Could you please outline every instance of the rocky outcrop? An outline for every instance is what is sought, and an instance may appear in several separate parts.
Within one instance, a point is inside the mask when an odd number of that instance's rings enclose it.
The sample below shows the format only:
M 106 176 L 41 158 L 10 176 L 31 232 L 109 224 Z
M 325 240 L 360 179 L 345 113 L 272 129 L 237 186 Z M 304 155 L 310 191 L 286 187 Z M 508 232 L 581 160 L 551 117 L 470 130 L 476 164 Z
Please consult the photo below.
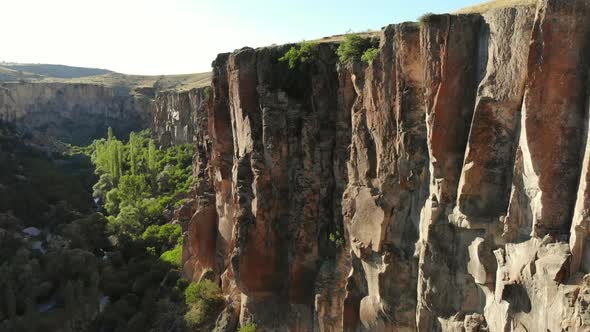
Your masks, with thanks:
M 341 129 L 348 125 L 349 119 L 344 108 L 339 107 L 339 80 L 336 66 L 335 45 L 323 44 L 318 47 L 317 59 L 296 72 L 291 71 L 285 63 L 277 63 L 277 59 L 288 50 L 288 46 L 255 50 L 246 48 L 229 55 L 220 55 L 214 63 L 213 96 L 209 110 L 209 135 L 211 150 L 202 158 L 198 151 L 195 164 L 198 186 L 195 212 L 188 226 L 188 247 L 183 252 L 194 280 L 206 269 L 212 269 L 222 280 L 224 289 L 231 297 L 233 303 L 239 303 L 241 321 L 253 320 L 269 329 L 309 331 L 314 327 L 314 315 L 310 310 L 318 300 L 316 291 L 322 286 L 311 286 L 321 277 L 321 271 L 331 274 L 334 269 L 322 267 L 334 262 L 338 252 L 329 240 L 329 234 L 341 228 L 340 200 L 342 193 L 350 131 Z M 209 232 L 213 224 L 217 233 L 215 247 L 198 250 L 206 255 L 196 255 L 193 243 L 202 243 L 203 233 L 191 229 Z M 216 261 L 213 267 L 207 256 L 216 254 Z M 327 293 L 322 301 L 333 300 Z M 203 174 L 209 182 L 203 183 Z
M 116 133 L 123 135 L 132 130 L 137 130 L 147 125 L 151 107 L 151 99 L 140 94 L 119 93 L 116 89 L 100 85 L 88 84 L 49 83 L 5 83 L 0 85 L 0 121 L 15 124 L 21 128 L 25 128 L 33 134 L 54 137 L 64 142 L 78 144 L 88 144 L 95 138 L 104 136 L 108 127 L 112 127 Z
M 189 143 L 192 143 L 193 137 L 199 133 L 195 133 L 196 122 L 199 121 L 198 114 L 206 112 L 204 108 L 210 93 L 210 87 L 196 88 L 186 91 L 166 91 L 158 93 L 155 98 L 151 121 L 152 133 L 162 146 L 166 146 Z M 206 122 L 206 116 L 204 121 Z
M 194 167 L 197 182 L 190 220 L 186 222 L 185 274 L 195 280 L 214 273 L 228 297 L 228 313 L 238 314 L 242 323 L 254 321 L 262 331 L 581 331 L 588 328 L 589 247 L 588 192 L 588 46 L 590 27 L 586 19 L 590 6 L 585 0 L 542 0 L 535 6 L 494 9 L 481 14 L 428 16 L 422 22 L 393 25 L 383 28 L 378 57 L 369 65 L 359 62 L 339 64 L 333 43 L 319 44 L 312 61 L 293 71 L 278 60 L 290 46 L 242 50 L 218 56 L 214 64 L 211 96 L 197 116 L 200 121 Z

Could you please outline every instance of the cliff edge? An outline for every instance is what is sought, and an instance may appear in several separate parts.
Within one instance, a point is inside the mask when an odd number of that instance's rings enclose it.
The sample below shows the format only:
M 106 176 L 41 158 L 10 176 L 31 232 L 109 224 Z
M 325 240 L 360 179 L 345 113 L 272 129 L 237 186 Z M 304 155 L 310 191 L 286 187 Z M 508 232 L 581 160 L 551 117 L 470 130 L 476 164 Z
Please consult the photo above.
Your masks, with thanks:
M 491 9 L 481 13 L 427 16 L 421 22 L 392 25 L 382 29 L 378 53 L 372 63 L 340 63 L 336 54 L 337 43 L 319 43 L 315 58 L 296 70 L 277 60 L 289 50 L 290 45 L 256 49 L 247 48 L 218 56 L 214 63 L 211 93 L 195 117 L 201 125 L 195 127 L 197 153 L 194 161 L 195 193 L 185 220 L 184 275 L 195 280 L 214 277 L 222 285 L 229 304 L 219 318 L 217 331 L 231 331 L 238 322 L 255 322 L 261 331 L 583 331 L 590 324 L 589 297 L 588 211 L 588 59 L 590 2 L 582 0 L 541 0 L 537 5 Z

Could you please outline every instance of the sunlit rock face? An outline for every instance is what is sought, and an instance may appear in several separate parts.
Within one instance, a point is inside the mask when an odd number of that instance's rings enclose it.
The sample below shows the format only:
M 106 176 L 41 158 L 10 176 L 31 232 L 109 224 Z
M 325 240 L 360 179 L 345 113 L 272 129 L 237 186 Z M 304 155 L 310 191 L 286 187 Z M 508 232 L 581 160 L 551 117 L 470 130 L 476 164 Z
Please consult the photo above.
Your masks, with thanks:
M 590 3 L 583 0 L 544 0 L 534 6 L 494 9 L 481 14 L 430 16 L 420 22 L 383 27 L 378 55 L 370 65 L 357 61 L 345 65 L 338 62 L 335 43 L 320 43 L 311 62 L 294 70 L 278 60 L 291 46 L 246 49 L 219 55 L 213 64 L 213 80 L 209 91 L 192 114 L 192 138 L 197 149 L 194 162 L 195 190 L 185 221 L 184 273 L 192 279 L 213 278 L 221 284 L 229 302 L 217 330 L 229 331 L 238 322 L 254 321 L 261 331 L 583 331 L 589 329 L 590 270 L 589 227 L 588 72 L 590 33 Z M 168 104 L 193 104 L 189 94 L 171 98 Z M 169 128 L 185 127 L 180 117 Z
M 148 125 L 152 105 L 150 97 L 140 94 L 134 94 L 101 85 L 87 84 L 53 83 L 5 83 L 0 85 L 0 121 L 13 124 L 33 134 L 56 138 L 67 143 L 80 144 L 88 144 L 95 138 L 104 137 L 108 127 L 112 127 L 115 133 L 122 137 L 132 130 L 138 130 Z

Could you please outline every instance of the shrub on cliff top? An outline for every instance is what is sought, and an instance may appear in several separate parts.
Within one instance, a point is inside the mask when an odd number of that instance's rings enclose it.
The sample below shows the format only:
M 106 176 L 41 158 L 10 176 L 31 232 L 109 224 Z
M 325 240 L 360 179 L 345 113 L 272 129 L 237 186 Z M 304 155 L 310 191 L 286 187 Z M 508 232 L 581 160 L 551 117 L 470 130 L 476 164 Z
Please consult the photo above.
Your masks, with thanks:
M 438 15 L 435 14 L 430 12 L 422 15 L 418 18 L 419 23 L 421 24 L 425 24 L 432 20 L 432 19 Z
M 298 68 L 302 64 L 308 63 L 313 57 L 314 53 L 315 47 L 318 43 L 303 42 L 303 43 L 291 47 L 279 60 L 281 62 L 288 62 L 289 68 L 294 69 Z
M 337 53 L 342 63 L 349 63 L 353 61 L 361 58 L 366 51 L 372 48 L 377 48 L 378 44 L 378 40 L 375 38 L 363 37 L 358 34 L 351 33 L 346 35 L 344 41 L 338 46 Z

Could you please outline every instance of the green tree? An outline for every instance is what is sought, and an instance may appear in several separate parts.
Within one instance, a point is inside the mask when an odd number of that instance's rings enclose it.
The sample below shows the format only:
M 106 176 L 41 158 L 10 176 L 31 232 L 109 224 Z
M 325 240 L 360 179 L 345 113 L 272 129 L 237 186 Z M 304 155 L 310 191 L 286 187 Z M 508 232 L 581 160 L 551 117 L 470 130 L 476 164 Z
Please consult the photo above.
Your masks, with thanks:
M 112 127 L 109 126 L 107 130 L 107 137 L 108 141 L 112 141 L 110 140 L 114 139 L 114 136 Z
M 126 175 L 121 177 L 120 182 L 118 187 L 120 200 L 122 205 L 129 205 L 139 207 L 143 201 L 148 195 L 148 185 L 144 176 L 142 175 Z
M 281 62 L 288 62 L 289 68 L 292 69 L 296 69 L 301 65 L 309 62 L 316 54 L 317 47 L 317 43 L 306 42 L 302 42 L 301 44 L 291 47 L 279 60 Z
M 151 177 L 154 178 L 157 171 L 157 150 L 156 150 L 154 141 L 150 139 L 148 145 L 148 160 L 147 165 L 148 163 L 148 169 Z
M 373 38 L 363 37 L 357 34 L 351 33 L 346 35 L 344 41 L 338 46 L 337 53 L 342 63 L 349 63 L 355 60 L 360 59 L 365 52 L 369 49 L 374 47 L 375 49 L 378 45 L 378 40 Z
M 118 188 L 114 188 L 107 193 L 106 198 L 106 202 L 104 206 L 108 214 L 112 215 L 116 215 L 119 211 L 119 207 L 121 203 L 121 199 L 119 194 L 119 190 Z
M 139 167 L 141 148 L 137 135 L 133 131 L 130 135 L 128 144 L 129 146 L 129 158 L 131 174 L 136 176 L 139 172 Z
M 144 228 L 140 220 L 140 212 L 136 207 L 132 206 L 124 206 L 116 217 L 112 216 L 109 216 L 108 229 L 111 233 L 118 234 L 118 235 L 125 234 L 135 238 L 141 234 Z

